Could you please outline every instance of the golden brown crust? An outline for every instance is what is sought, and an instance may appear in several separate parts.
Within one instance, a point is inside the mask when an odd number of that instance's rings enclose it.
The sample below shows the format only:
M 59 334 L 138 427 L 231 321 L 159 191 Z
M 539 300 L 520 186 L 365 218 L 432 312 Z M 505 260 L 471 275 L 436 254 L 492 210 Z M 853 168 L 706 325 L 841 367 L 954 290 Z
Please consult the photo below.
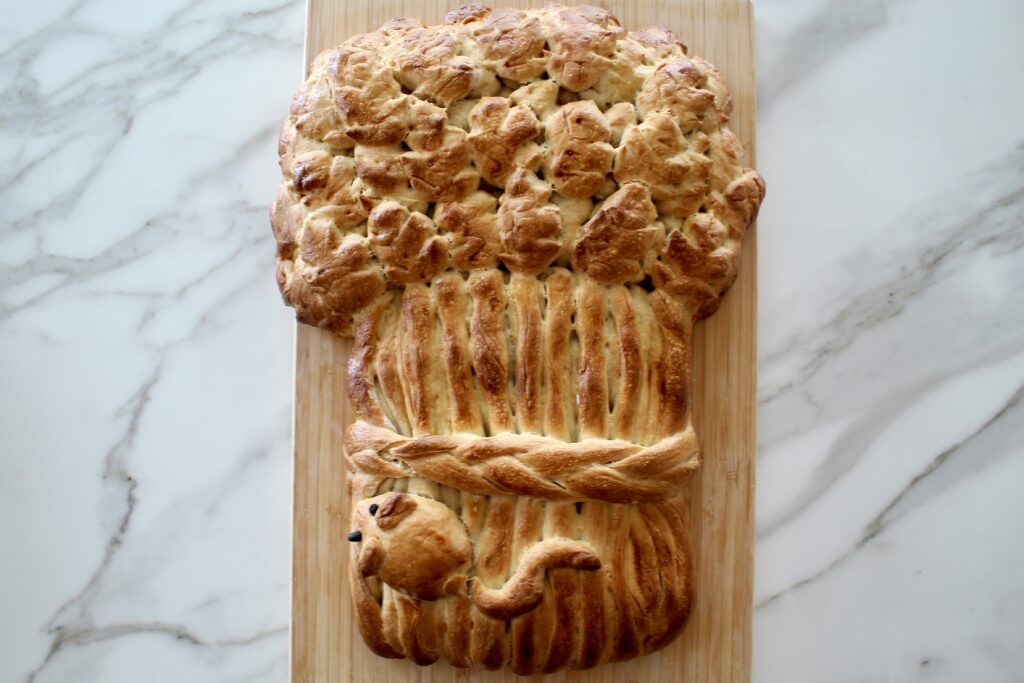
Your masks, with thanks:
M 479 19 L 479 24 L 463 20 L 459 23 L 474 23 L 474 38 L 486 58 L 494 61 L 496 74 L 500 77 L 520 82 L 538 79 L 545 70 L 545 34 L 541 19 L 536 13 L 506 8 L 491 10 L 476 4 L 474 18 Z
M 446 505 L 421 496 L 395 492 L 362 501 L 356 506 L 353 522 L 362 546 L 355 569 L 363 578 L 375 576 L 393 589 L 418 600 L 437 600 L 446 595 L 465 591 L 466 577 L 472 558 L 472 544 L 460 520 Z
M 515 273 L 511 278 L 510 289 L 511 296 L 510 321 L 515 342 L 515 358 L 516 414 L 518 431 L 528 433 L 541 433 L 543 428 L 543 410 L 544 400 L 542 392 L 544 382 L 543 329 L 542 325 L 544 314 L 542 283 L 535 279 Z
M 571 8 L 549 6 L 545 8 L 551 51 L 547 67 L 549 75 L 563 87 L 572 92 L 584 91 L 594 85 L 602 73 L 612 62 L 611 56 L 623 32 L 617 21 L 607 10 L 586 6 Z
M 468 289 L 473 301 L 473 308 L 470 324 L 472 367 L 482 401 L 485 431 L 492 433 L 511 431 L 513 414 L 509 401 L 509 353 L 504 329 L 506 308 L 505 289 L 501 272 L 496 270 L 474 271 L 468 282 Z
M 504 621 L 510 621 L 535 609 L 544 598 L 544 578 L 545 572 L 561 568 L 590 571 L 601 568 L 601 561 L 586 544 L 562 538 L 557 538 L 534 544 L 520 554 L 515 574 L 500 588 L 488 588 L 478 579 L 473 580 L 471 586 L 472 599 L 477 608 L 487 616 Z M 524 515 L 527 522 L 539 520 L 539 514 Z M 513 642 L 514 653 L 522 653 L 522 646 L 517 647 Z M 520 637 L 524 636 L 523 631 L 529 630 L 520 628 Z M 527 655 L 524 659 L 533 659 Z
M 542 436 L 522 434 L 505 434 L 491 437 L 463 434 L 405 437 L 389 429 L 358 421 L 346 432 L 346 448 L 354 468 L 368 475 L 384 478 L 419 477 L 481 495 L 519 494 L 549 500 L 592 500 L 619 503 L 656 502 L 674 498 L 698 466 L 696 439 L 691 428 L 664 438 L 649 446 L 593 437 L 570 443 Z
M 580 206 L 570 201 L 613 196 L 631 187 L 644 189 L 656 210 L 639 213 L 631 250 L 646 252 L 623 275 L 596 268 L 598 282 L 651 279 L 654 285 L 678 298 L 698 318 L 712 313 L 735 276 L 742 235 L 755 217 L 764 193 L 763 179 L 742 165 L 742 148 L 727 128 L 732 101 L 719 72 L 705 60 L 687 55 L 685 48 L 666 28 L 654 27 L 628 33 L 604 9 L 551 7 L 536 10 L 490 9 L 474 3 L 452 11 L 446 24 L 429 28 L 414 20 L 397 20 L 319 55 L 293 101 L 278 144 L 284 181 L 271 218 L 279 245 L 278 277 L 283 295 L 301 320 L 351 336 L 355 322 L 386 284 L 402 285 L 415 277 L 405 265 L 397 267 L 369 247 L 369 216 L 380 201 L 395 201 L 433 221 L 415 220 L 419 233 L 430 233 L 432 254 L 422 254 L 419 239 L 391 259 L 412 264 L 421 281 L 432 276 L 415 263 L 429 257 L 433 270 L 450 266 L 463 271 L 492 267 L 496 256 L 512 271 L 533 275 L 585 252 L 593 263 L 619 260 L 623 240 L 589 238 L 582 247 L 578 240 L 576 216 Z M 310 223 L 328 220 L 345 239 L 324 240 Z M 477 191 L 481 179 L 499 195 L 496 203 Z M 647 242 L 647 228 L 665 232 L 665 239 Z M 341 258 L 345 267 L 320 268 Z M 607 257 L 595 245 L 607 245 Z M 333 254 L 345 244 L 346 255 Z
M 582 235 L 576 243 L 573 255 L 574 265 L 595 281 L 602 284 L 620 284 L 641 279 L 645 262 L 650 252 L 654 238 L 661 231 L 661 226 L 653 222 L 657 215 L 648 190 L 642 185 L 630 182 L 624 185 L 607 199 L 582 228 Z
M 487 182 L 496 187 L 504 187 L 508 177 L 514 169 L 518 159 L 521 166 L 530 167 L 529 161 L 522 163 L 531 154 L 540 160 L 540 150 L 536 145 L 520 150 L 523 145 L 533 140 L 542 130 L 540 122 L 532 110 L 524 104 L 511 106 L 507 97 L 485 97 L 480 100 L 469 113 L 470 134 L 468 138 L 474 164 Z
M 503 248 L 500 258 L 510 271 L 533 275 L 540 273 L 555 260 L 561 247 L 559 236 L 561 226 L 558 206 L 548 201 L 551 196 L 551 188 L 530 171 L 519 168 L 510 176 L 500 200 L 498 222 Z
M 374 650 L 388 657 L 397 652 L 421 664 L 443 657 L 456 664 L 496 668 L 507 666 L 520 674 L 551 672 L 563 667 L 586 668 L 647 653 L 671 641 L 681 628 L 692 602 L 688 529 L 676 502 L 633 505 L 547 503 L 526 497 L 502 496 L 482 497 L 442 487 L 420 492 L 396 491 L 367 497 L 356 505 L 354 528 L 362 537 L 352 545 L 355 567 L 368 553 L 374 560 L 367 577 L 360 570 L 350 573 L 354 595 L 368 598 L 357 602 L 364 637 Z M 389 579 L 402 586 L 423 584 L 443 594 L 438 600 L 419 600 L 379 580 L 377 566 L 397 567 L 385 551 L 420 538 L 434 539 L 431 530 L 446 529 L 453 538 L 475 538 L 474 574 L 467 582 L 459 550 L 436 563 L 414 566 Z M 369 514 L 370 506 L 393 495 L 416 498 L 416 508 L 391 530 L 380 530 Z M 453 510 L 440 519 L 432 515 L 417 516 L 422 508 L 436 505 Z M 549 580 L 539 585 L 542 570 Z
M 393 283 L 410 284 L 431 279 L 441 271 L 447 263 L 448 242 L 437 236 L 436 227 L 430 218 L 419 212 L 410 213 L 401 203 L 389 200 L 378 205 L 370 214 L 367 224 L 370 243 L 379 261 L 384 264 L 385 275 Z
M 458 667 L 509 668 L 522 675 L 593 666 L 649 653 L 669 643 L 685 622 L 693 596 L 685 483 L 700 464 L 690 411 L 691 343 L 694 321 L 713 313 L 737 274 L 741 243 L 764 198 L 764 180 L 743 164 L 743 147 L 727 127 L 732 101 L 721 74 L 661 26 L 626 32 L 606 10 L 591 7 L 494 10 L 475 2 L 453 10 L 439 27 L 401 17 L 317 56 L 278 137 L 282 183 L 270 215 L 278 248 L 277 281 L 300 321 L 356 338 L 348 369 L 348 391 L 357 419 L 346 434 L 353 513 L 351 587 L 361 633 L 374 653 L 429 664 L 443 657 Z
M 349 371 L 351 393 L 358 418 L 370 424 L 392 428 L 405 435 L 410 413 L 413 432 L 436 434 L 475 433 L 484 436 L 510 432 L 541 434 L 571 443 L 582 438 L 623 438 L 645 446 L 683 431 L 687 423 L 690 320 L 683 304 L 663 293 L 650 294 L 637 285 L 600 286 L 585 276 L 556 267 L 542 280 L 513 273 L 508 280 L 498 268 L 476 271 L 466 280 L 455 273 L 444 274 L 426 285 L 407 286 L 401 297 L 381 299 L 360 325 Z M 432 420 L 435 431 L 423 431 Z M 422 357 L 420 366 L 409 359 Z
M 592 100 L 581 100 L 565 104 L 545 120 L 545 135 L 548 146 L 545 165 L 545 175 L 560 194 L 572 198 L 587 198 L 597 193 L 605 182 L 607 174 L 611 171 L 614 150 L 608 142 L 611 135 L 610 125 L 597 105 Z

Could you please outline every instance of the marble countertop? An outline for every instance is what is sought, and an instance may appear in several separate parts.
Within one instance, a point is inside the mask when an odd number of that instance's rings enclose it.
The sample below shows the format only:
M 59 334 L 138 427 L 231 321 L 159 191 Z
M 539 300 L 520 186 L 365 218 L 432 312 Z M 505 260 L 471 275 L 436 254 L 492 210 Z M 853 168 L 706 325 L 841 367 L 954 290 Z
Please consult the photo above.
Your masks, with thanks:
M 302 63 L 303 2 L 175 0 L 158 3 L 46 0 L 7 7 L 0 40 L 0 681 L 216 681 L 276 682 L 287 680 L 290 537 L 290 438 L 293 325 L 274 288 L 267 208 L 276 187 L 275 135 Z M 770 189 L 760 220 L 760 435 L 754 681 L 1015 681 L 1024 675 L 1024 495 L 1024 146 L 1024 5 L 1013 0 L 964 3 L 929 0 L 763 0 L 757 4 L 759 165 Z

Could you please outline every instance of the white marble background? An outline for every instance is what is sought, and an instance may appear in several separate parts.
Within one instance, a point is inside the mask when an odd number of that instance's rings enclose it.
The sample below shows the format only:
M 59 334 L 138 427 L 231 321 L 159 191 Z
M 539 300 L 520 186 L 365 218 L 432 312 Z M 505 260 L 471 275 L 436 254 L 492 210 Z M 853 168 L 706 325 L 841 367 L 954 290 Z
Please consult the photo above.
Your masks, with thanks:
M 275 292 L 266 208 L 277 184 L 274 136 L 301 66 L 303 2 L 46 0 L 8 5 L 0 41 L 0 682 L 283 681 L 287 677 L 292 319 Z M 755 681 L 1021 681 L 1024 675 L 1024 416 L 1024 40 L 1024 5 L 1013 0 L 967 3 L 942 0 L 764 0 L 757 5 L 760 165 L 770 190 L 761 218 L 761 399 L 755 649 Z

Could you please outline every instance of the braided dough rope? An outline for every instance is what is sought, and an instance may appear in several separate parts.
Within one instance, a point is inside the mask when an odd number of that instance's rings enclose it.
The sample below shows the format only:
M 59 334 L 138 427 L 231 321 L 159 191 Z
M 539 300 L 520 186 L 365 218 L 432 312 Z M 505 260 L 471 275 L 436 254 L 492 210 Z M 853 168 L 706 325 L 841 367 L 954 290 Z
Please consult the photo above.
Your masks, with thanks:
M 403 436 L 389 429 L 357 421 L 346 432 L 346 446 L 349 458 L 357 469 L 372 476 L 396 478 L 418 476 L 471 493 L 487 495 L 518 494 L 553 500 L 591 500 L 615 503 L 657 502 L 678 496 L 683 484 L 699 468 L 697 439 L 692 429 L 665 438 L 648 447 L 620 440 L 590 439 L 574 442 L 527 434 L 506 434 L 490 437 L 469 434 L 435 435 L 413 438 Z
M 278 143 L 283 180 L 270 215 L 278 247 L 277 281 L 298 320 L 356 340 L 346 380 L 358 422 L 347 433 L 353 525 L 349 579 L 361 633 L 372 651 L 426 665 L 443 657 L 456 666 L 507 667 L 520 674 L 589 667 L 646 654 L 669 643 L 686 620 L 693 598 L 685 481 L 699 464 L 690 413 L 690 343 L 694 321 L 713 313 L 736 276 L 742 240 L 757 214 L 765 189 L 760 175 L 742 164 L 743 147 L 727 127 L 732 103 L 720 73 L 659 26 L 627 33 L 607 11 L 592 7 L 494 10 L 473 2 L 454 10 L 439 27 L 402 17 L 319 55 L 294 99 Z

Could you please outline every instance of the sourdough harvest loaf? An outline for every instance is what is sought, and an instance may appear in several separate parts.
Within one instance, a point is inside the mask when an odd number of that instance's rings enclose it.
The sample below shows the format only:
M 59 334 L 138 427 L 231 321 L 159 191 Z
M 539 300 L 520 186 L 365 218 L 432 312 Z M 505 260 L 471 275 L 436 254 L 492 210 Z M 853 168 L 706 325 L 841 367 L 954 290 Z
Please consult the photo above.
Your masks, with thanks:
M 443 657 L 457 666 L 508 667 L 521 674 L 587 667 L 646 654 L 670 642 L 685 622 L 693 597 L 685 483 L 700 463 L 689 407 L 693 321 L 713 313 L 736 274 L 742 237 L 756 216 L 765 188 L 760 175 L 741 165 L 742 145 L 726 127 L 732 102 L 717 70 L 687 50 L 666 28 L 654 27 L 627 33 L 606 10 L 589 7 L 512 10 L 469 4 L 452 11 L 440 27 L 402 18 L 318 55 L 281 131 L 279 150 L 284 179 L 270 215 L 278 245 L 278 284 L 300 321 L 355 339 L 346 382 L 357 419 L 346 434 L 352 519 L 350 581 L 363 639 L 377 654 L 429 664 Z

